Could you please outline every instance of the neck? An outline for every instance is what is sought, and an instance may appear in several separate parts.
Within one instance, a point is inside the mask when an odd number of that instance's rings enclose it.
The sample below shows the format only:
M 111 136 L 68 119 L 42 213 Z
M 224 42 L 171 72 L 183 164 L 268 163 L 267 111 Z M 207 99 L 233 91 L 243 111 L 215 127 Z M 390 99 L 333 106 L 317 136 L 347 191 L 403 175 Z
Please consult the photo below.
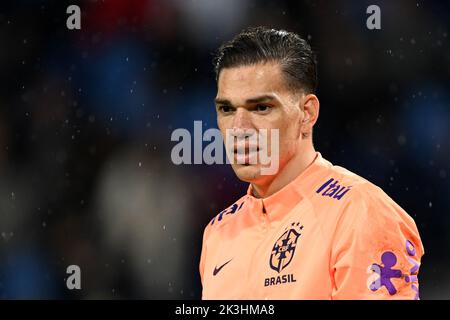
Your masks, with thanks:
M 273 179 L 259 183 L 251 183 L 253 191 L 255 197 L 260 198 L 266 198 L 280 190 L 291 182 L 297 177 L 315 160 L 316 154 L 314 147 L 311 142 L 308 147 L 301 150 L 294 155 L 277 174 Z

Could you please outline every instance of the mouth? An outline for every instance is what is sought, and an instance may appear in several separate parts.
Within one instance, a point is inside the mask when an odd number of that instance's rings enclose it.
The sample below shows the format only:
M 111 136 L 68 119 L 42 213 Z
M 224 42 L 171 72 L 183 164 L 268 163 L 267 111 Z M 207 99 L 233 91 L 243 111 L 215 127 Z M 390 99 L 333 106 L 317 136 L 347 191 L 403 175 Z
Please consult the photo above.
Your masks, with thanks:
M 233 149 L 233 153 L 237 164 L 248 166 L 257 164 L 258 160 L 258 154 L 260 150 L 259 146 L 254 145 L 250 146 L 251 145 L 238 145 L 240 146 L 235 146 Z
M 235 146 L 233 150 L 234 154 L 239 155 L 256 153 L 260 151 L 260 148 L 257 146 Z

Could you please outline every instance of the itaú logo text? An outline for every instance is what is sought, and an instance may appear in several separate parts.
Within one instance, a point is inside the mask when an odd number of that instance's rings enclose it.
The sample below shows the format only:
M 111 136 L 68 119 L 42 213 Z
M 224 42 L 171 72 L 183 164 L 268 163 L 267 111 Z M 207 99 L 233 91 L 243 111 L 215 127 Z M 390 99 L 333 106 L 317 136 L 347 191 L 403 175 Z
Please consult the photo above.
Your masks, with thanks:
M 327 181 L 321 186 L 316 190 L 316 193 L 320 193 L 323 196 L 330 197 L 334 199 L 340 200 L 351 188 L 351 186 L 346 187 L 340 185 L 338 180 L 333 180 L 335 179 L 331 178 Z

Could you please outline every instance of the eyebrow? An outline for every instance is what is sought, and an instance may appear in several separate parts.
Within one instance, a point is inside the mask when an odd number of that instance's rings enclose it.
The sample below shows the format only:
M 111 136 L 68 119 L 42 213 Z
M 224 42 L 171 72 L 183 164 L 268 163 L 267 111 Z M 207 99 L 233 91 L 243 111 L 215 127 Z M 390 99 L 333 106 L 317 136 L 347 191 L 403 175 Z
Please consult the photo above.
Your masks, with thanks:
M 266 95 L 259 96 L 252 98 L 250 98 L 246 100 L 246 104 L 251 104 L 265 102 L 274 100 L 278 100 L 275 96 L 268 94 Z M 233 105 L 230 100 L 226 99 L 220 99 L 216 98 L 215 101 L 216 104 L 231 106 Z

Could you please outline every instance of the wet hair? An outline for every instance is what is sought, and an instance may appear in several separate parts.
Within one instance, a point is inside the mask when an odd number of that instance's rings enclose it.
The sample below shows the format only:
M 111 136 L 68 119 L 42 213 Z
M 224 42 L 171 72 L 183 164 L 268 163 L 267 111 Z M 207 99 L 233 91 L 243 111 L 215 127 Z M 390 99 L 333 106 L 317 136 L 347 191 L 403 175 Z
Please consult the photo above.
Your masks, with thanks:
M 268 62 L 278 62 L 280 65 L 288 86 L 292 88 L 302 90 L 306 93 L 315 93 L 317 86 L 317 63 L 315 54 L 308 43 L 296 33 L 280 30 L 271 29 L 263 27 L 245 29 L 231 40 L 222 44 L 218 50 L 214 58 L 214 65 L 217 81 L 222 69 Z

